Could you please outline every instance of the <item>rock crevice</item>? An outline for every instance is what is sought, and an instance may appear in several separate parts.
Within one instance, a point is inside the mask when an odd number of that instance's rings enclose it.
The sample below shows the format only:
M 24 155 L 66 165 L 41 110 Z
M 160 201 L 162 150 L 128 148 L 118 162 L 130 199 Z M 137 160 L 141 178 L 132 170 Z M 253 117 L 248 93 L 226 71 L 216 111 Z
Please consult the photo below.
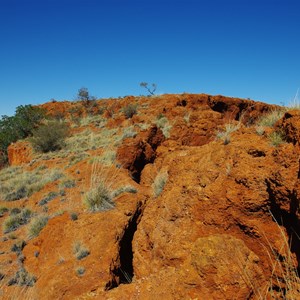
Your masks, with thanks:
M 136 211 L 131 217 L 128 222 L 125 226 L 123 231 L 121 235 L 117 237 L 118 243 L 118 255 L 113 261 L 110 268 L 110 272 L 111 278 L 105 287 L 105 290 L 110 290 L 117 287 L 121 284 L 130 284 L 134 276 L 133 261 L 133 256 L 132 241 L 138 225 L 141 219 L 144 207 L 142 203 L 140 202 L 137 207 Z

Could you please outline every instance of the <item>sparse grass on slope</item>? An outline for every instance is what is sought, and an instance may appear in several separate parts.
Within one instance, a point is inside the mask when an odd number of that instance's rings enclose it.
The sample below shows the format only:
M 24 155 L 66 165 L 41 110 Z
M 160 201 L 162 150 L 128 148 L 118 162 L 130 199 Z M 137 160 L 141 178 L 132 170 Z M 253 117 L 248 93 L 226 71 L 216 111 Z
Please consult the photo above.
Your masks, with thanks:
M 217 139 L 221 139 L 224 143 L 224 145 L 226 145 L 230 143 L 231 137 L 231 133 L 235 132 L 236 131 L 240 128 L 240 124 L 238 123 L 239 124 L 227 123 L 229 124 L 225 124 L 225 126 L 224 130 L 222 130 L 218 131 L 216 135 Z
M 28 171 L 21 167 L 9 167 L 0 171 L 0 200 L 10 201 L 22 199 L 22 198 L 31 196 L 34 193 L 40 190 L 48 183 L 57 180 L 64 175 L 58 170 L 54 169 L 49 170 L 47 169 L 38 168 L 32 171 Z
M 3 232 L 6 233 L 13 231 L 17 229 L 21 226 L 28 223 L 32 215 L 32 213 L 28 208 L 27 210 L 26 208 L 19 212 L 20 213 L 12 214 L 6 218 L 3 224 Z
M 273 127 L 278 120 L 282 118 L 285 112 L 285 110 L 283 109 L 277 109 L 279 110 L 274 110 L 271 112 L 266 114 L 259 119 L 257 123 L 257 126 L 266 127 Z

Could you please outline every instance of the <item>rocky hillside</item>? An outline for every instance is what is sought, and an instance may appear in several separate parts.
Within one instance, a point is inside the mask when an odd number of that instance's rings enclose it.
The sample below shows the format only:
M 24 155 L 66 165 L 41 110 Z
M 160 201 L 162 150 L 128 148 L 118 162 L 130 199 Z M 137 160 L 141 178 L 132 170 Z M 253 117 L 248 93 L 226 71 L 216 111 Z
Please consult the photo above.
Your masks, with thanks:
M 255 101 L 218 96 L 182 94 L 147 97 L 128 97 L 87 102 L 51 102 L 43 105 L 49 114 L 59 120 L 65 120 L 70 128 L 62 149 L 44 153 L 33 149 L 28 138 L 10 145 L 8 151 L 9 165 L 0 171 L 0 294 L 1 299 L 221 299 L 300 299 L 300 284 L 298 273 L 300 254 L 299 198 L 300 188 L 299 170 L 300 111 L 284 109 Z

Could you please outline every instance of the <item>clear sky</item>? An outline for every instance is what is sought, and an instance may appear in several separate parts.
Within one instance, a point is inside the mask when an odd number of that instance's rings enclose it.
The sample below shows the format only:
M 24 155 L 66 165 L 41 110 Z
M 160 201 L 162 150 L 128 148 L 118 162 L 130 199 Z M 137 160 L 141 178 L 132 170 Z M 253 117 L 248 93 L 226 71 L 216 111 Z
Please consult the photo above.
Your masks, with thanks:
M 0 0 L 0 115 L 12 115 L 18 105 L 45 103 L 52 98 L 59 100 L 74 100 L 80 87 L 87 87 L 92 95 L 101 98 L 146 94 L 138 84 L 143 81 L 157 84 L 157 94 L 181 92 L 219 94 L 264 101 L 270 103 L 289 103 L 300 86 L 300 0 L 117 0 Z

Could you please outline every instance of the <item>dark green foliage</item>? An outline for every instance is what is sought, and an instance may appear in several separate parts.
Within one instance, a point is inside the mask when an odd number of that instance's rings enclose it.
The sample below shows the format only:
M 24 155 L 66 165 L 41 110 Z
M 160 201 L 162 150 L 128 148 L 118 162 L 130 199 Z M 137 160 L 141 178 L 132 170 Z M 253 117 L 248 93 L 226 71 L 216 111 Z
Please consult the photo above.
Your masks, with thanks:
M 65 138 L 68 136 L 68 127 L 66 123 L 58 121 L 48 121 L 46 124 L 42 125 L 33 131 L 33 135 L 30 140 L 33 146 L 36 150 L 44 153 L 52 151 L 60 150 L 64 145 Z
M 5 115 L 1 117 L 0 124 L 0 159 L 2 163 L 7 161 L 7 148 L 11 143 L 15 142 L 20 139 L 23 139 L 32 134 L 32 132 L 40 123 L 45 117 L 45 112 L 43 109 L 29 105 L 19 106 L 16 109 L 15 115 L 10 117 Z

